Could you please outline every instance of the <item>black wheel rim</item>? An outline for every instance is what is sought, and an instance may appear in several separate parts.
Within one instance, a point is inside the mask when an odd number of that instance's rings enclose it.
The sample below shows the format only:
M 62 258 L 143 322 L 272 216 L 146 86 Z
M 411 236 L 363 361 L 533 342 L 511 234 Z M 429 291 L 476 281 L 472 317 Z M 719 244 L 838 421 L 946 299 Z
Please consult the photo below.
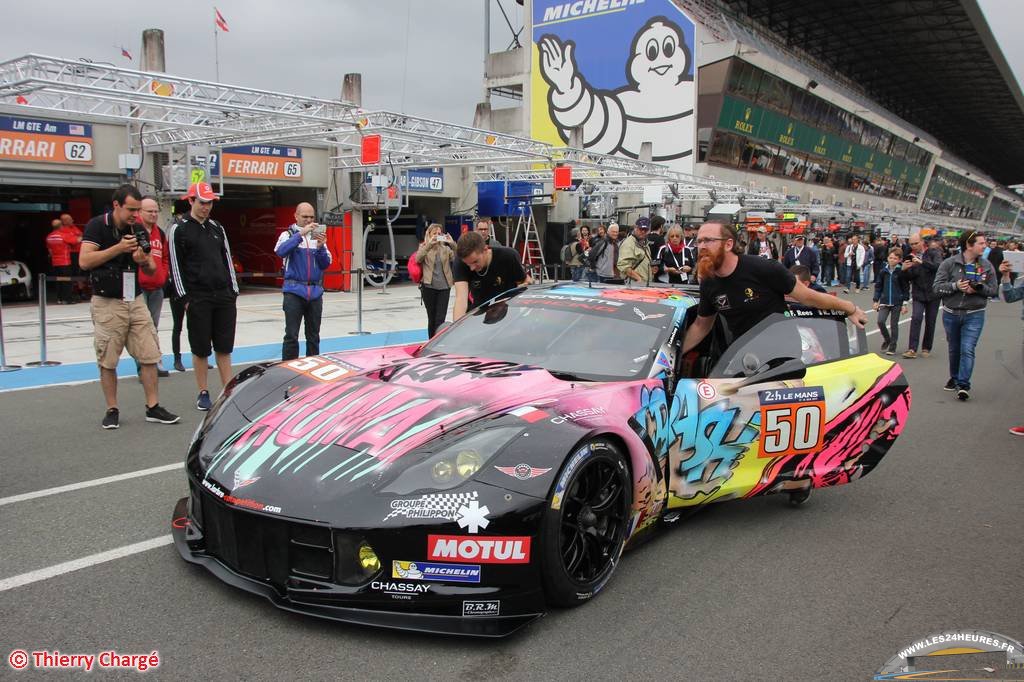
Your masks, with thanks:
M 597 460 L 586 463 L 573 482 L 563 499 L 560 535 L 560 550 L 564 569 L 569 578 L 583 585 L 596 581 L 605 573 L 620 551 L 628 515 L 624 477 L 619 467 L 613 461 Z

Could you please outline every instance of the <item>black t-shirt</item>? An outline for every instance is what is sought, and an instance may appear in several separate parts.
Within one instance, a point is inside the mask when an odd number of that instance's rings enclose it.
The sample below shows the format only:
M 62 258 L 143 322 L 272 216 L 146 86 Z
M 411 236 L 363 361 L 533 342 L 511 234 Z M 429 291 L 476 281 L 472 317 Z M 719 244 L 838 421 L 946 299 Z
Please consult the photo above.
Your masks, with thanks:
M 455 258 L 453 270 L 454 282 L 467 282 L 472 303 L 469 307 L 474 307 L 505 291 L 516 287 L 518 283 L 526 280 L 526 274 L 517 252 L 511 248 L 499 246 L 491 248 L 491 264 L 481 272 L 473 272 L 459 257 Z
M 797 278 L 780 263 L 755 256 L 739 255 L 739 262 L 733 273 L 727 277 L 718 277 L 702 280 L 700 287 L 699 315 L 706 316 L 718 313 L 724 317 L 734 338 L 738 338 L 772 313 L 784 313 L 788 310 L 785 298 L 795 287 Z
M 141 292 L 138 274 L 138 267 L 129 252 L 111 259 L 90 271 L 90 278 L 95 294 L 106 298 L 123 298 L 123 271 L 135 272 L 135 295 L 139 296 Z M 100 251 L 105 250 L 119 242 L 124 234 L 132 233 L 133 228 L 121 231 L 115 226 L 112 214 L 107 213 L 94 217 L 87 223 L 83 232 L 83 243 L 94 243 Z

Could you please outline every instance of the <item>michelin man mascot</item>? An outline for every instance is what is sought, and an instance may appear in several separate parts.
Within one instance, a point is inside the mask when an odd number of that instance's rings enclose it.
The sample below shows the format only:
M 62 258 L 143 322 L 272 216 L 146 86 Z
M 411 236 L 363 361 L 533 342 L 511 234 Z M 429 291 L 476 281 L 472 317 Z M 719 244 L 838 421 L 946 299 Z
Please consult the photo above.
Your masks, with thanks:
M 693 77 L 687 73 L 693 60 L 680 27 L 663 16 L 658 16 L 649 20 L 634 36 L 626 69 L 629 85 L 614 91 L 594 90 L 579 72 L 573 55 L 574 41 L 562 43 L 558 37 L 548 34 L 539 40 L 541 75 L 550 86 L 548 98 L 549 112 L 564 141 L 568 141 L 571 128 L 583 126 L 583 148 L 599 153 L 623 155 L 638 159 L 643 142 L 652 142 L 652 162 L 664 162 L 689 157 L 692 153 L 694 126 L 693 110 L 695 98 Z

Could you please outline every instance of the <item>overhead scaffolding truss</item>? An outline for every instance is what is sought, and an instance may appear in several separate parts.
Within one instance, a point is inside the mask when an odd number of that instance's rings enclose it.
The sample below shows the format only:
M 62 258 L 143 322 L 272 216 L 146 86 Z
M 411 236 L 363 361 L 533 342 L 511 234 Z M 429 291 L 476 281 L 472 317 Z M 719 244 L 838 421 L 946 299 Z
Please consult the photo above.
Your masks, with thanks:
M 573 167 L 573 176 L 589 191 L 602 193 L 636 191 L 652 184 L 665 185 L 665 196 L 677 200 L 712 200 L 744 203 L 751 206 L 785 201 L 780 194 L 756 190 L 672 170 L 663 165 L 632 158 L 604 155 L 569 147 L 558 147 L 531 139 L 385 111 L 367 111 L 344 101 L 295 95 L 179 77 L 164 73 L 140 71 L 87 61 L 31 54 L 0 62 L 0 110 L 37 115 L 74 115 L 138 126 L 133 137 L 148 151 L 164 151 L 197 144 L 217 148 L 254 144 L 299 144 L 332 148 L 331 168 L 354 171 L 378 168 L 361 163 L 359 151 L 364 134 L 381 134 L 381 155 L 386 164 L 394 168 L 467 166 L 478 167 L 477 180 L 492 179 L 550 180 L 550 168 L 563 163 Z M 917 214 L 917 221 L 953 225 L 968 224 L 954 219 Z M 826 211 L 851 211 L 840 207 L 824 207 Z

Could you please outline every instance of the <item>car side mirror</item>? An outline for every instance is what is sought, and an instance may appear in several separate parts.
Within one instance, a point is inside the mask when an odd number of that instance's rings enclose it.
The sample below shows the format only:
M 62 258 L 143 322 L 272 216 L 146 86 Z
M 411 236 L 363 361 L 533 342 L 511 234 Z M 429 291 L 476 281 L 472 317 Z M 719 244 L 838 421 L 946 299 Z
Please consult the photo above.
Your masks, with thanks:
M 724 386 L 720 389 L 720 393 L 727 394 L 735 393 L 739 389 L 746 386 L 773 381 L 801 379 L 806 375 L 807 366 L 802 360 L 795 358 L 780 358 L 769 362 L 757 369 L 754 373 L 735 382 Z M 744 356 L 744 362 L 748 359 Z
M 759 359 L 755 354 L 748 352 L 742 358 L 742 365 L 746 376 L 755 375 L 761 367 L 761 363 Z

